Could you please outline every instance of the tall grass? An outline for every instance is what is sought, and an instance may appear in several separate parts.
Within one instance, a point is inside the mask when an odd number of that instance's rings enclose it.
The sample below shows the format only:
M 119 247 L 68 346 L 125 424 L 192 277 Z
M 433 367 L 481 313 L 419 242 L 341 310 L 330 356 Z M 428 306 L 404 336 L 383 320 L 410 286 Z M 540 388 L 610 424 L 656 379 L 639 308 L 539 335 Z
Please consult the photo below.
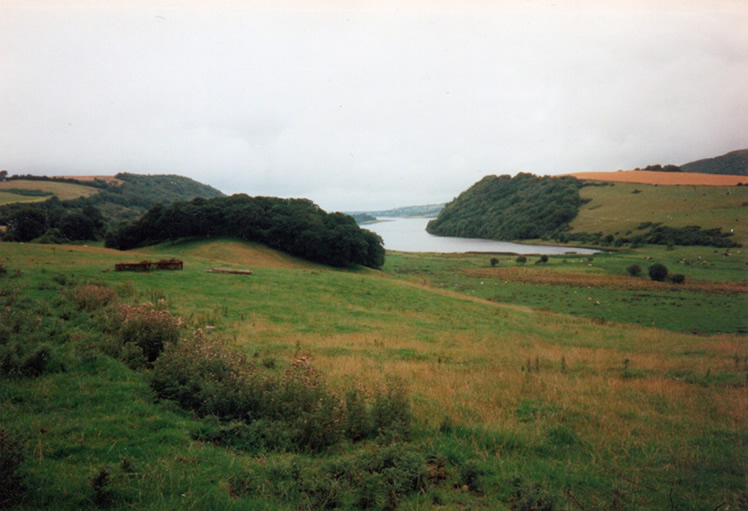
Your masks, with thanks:
M 723 504 L 736 507 L 748 474 L 748 398 L 745 391 L 748 350 L 744 335 L 693 335 L 512 307 L 424 286 L 428 272 L 391 274 L 292 267 L 255 267 L 252 278 L 229 278 L 199 271 L 213 264 L 184 247 L 185 271 L 139 275 L 101 271 L 124 256 L 104 249 L 5 245 L 2 258 L 11 275 L 20 268 L 20 277 L 0 276 L 2 306 L 41 319 L 39 333 L 65 327 L 65 334 L 47 338 L 63 365 L 35 376 L 3 378 L 0 388 L 0 424 L 22 440 L 26 493 L 22 505 L 31 508 L 57 507 L 67 509 L 95 506 L 100 492 L 116 507 L 173 509 L 314 508 L 334 503 L 342 508 L 401 509 L 457 508 L 498 509 L 551 501 L 555 509 L 713 509 Z M 157 403 L 145 377 L 99 351 L 99 312 L 66 305 L 64 290 L 91 283 L 123 292 L 119 299 L 132 304 L 150 295 L 163 296 L 172 313 L 197 323 L 206 310 L 217 310 L 215 329 L 205 334 L 270 374 L 281 375 L 302 355 L 325 378 L 327 389 L 344 400 L 349 390 L 402 400 L 404 395 L 387 394 L 388 381 L 401 381 L 412 422 L 411 434 L 387 448 L 384 438 L 343 440 L 321 453 L 267 451 L 251 454 L 195 439 L 211 427 L 166 399 Z M 422 263 L 429 272 L 464 269 L 458 258 L 427 257 Z M 392 472 L 396 453 L 407 470 Z M 490 262 L 467 258 L 476 267 Z

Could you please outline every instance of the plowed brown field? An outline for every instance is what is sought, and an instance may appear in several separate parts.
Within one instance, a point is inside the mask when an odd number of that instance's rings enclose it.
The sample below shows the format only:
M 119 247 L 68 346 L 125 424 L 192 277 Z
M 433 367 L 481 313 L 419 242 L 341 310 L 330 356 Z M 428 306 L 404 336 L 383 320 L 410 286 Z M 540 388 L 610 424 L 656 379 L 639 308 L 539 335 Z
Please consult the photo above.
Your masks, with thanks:
M 716 186 L 735 186 L 741 183 L 748 184 L 748 177 L 744 176 L 691 173 L 685 172 L 630 171 L 618 171 L 616 172 L 586 172 L 567 174 L 581 180 L 588 180 L 612 182 L 621 182 L 658 185 Z

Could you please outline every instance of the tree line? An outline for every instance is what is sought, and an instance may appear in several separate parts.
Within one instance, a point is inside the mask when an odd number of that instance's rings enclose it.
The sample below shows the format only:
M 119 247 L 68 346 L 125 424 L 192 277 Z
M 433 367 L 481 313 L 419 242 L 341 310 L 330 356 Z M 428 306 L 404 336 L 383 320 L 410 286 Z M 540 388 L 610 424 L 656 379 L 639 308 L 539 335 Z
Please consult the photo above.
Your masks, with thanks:
M 125 250 L 144 245 L 188 237 L 214 237 L 225 236 L 238 237 L 246 241 L 260 242 L 272 248 L 313 261 L 339 267 L 355 264 L 378 268 L 384 264 L 384 250 L 382 238 L 370 231 L 360 228 L 351 216 L 340 213 L 327 213 L 308 199 L 285 199 L 270 197 L 250 197 L 242 193 L 231 196 L 211 199 L 197 198 L 187 202 L 176 202 L 166 206 L 158 204 L 136 221 L 122 224 L 110 232 L 106 239 L 106 247 Z

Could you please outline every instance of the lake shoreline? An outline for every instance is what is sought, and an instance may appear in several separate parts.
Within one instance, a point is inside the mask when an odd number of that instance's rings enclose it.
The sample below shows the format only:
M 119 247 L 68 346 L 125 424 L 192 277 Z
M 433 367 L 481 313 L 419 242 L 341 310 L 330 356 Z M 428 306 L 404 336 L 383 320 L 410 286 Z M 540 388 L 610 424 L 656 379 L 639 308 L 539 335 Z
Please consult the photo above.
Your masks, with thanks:
M 467 253 L 509 255 L 589 255 L 601 252 L 601 250 L 583 247 L 545 244 L 541 241 L 536 243 L 516 242 L 507 242 L 474 238 L 464 238 L 432 235 L 426 231 L 426 224 L 434 217 L 379 217 L 376 222 L 368 223 L 363 227 L 381 236 L 384 242 L 384 246 L 387 251 L 449 254 L 454 253 Z

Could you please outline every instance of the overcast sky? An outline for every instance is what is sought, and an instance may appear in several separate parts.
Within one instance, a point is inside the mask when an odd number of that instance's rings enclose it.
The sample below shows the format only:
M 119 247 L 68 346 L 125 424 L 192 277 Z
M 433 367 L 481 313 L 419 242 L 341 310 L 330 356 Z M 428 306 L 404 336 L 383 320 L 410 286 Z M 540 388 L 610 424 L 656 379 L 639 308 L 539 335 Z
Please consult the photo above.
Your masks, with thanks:
M 500 1 L 266 0 L 223 1 L 103 0 L 0 0 L 0 168 L 15 174 L 82 175 L 124 172 L 185 175 L 229 193 L 310 198 L 326 210 L 366 210 L 449 201 L 486 174 L 514 174 L 521 171 L 543 174 L 629 169 L 653 163 L 684 163 L 748 146 L 748 4 L 745 0 Z

